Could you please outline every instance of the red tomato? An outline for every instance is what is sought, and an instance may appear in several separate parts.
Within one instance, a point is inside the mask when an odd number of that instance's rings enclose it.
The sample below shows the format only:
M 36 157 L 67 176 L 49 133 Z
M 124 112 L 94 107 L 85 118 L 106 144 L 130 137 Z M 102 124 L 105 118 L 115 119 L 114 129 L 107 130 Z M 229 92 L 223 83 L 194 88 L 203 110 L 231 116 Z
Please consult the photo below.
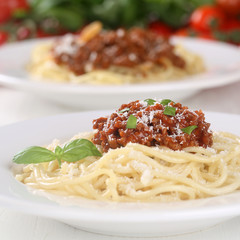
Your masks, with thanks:
M 0 23 L 4 22 L 11 18 L 13 12 L 17 9 L 21 9 L 25 10 L 29 9 L 29 4 L 28 6 L 27 0 L 0 0 Z
M 0 23 L 4 22 L 10 18 L 11 14 L 11 12 L 8 5 L 7 1 L 1 0 L 0 1 L 0 12 L 1 10 L 0 19 Z
M 193 11 L 193 12 L 190 19 L 190 26 L 194 28 L 201 31 L 210 31 L 214 29 L 216 29 L 220 27 L 224 24 L 225 20 L 225 15 L 220 8 L 219 8 L 215 6 L 211 6 L 205 5 L 206 6 L 202 6 Z
M 8 34 L 6 32 L 0 31 L 0 45 L 1 45 L 7 42 L 8 38 Z
M 157 22 L 153 22 L 149 24 L 149 29 L 154 32 L 160 35 L 162 35 L 166 37 L 169 37 L 172 33 L 172 29 L 170 27 L 163 23 L 159 22 L 155 21 Z
M 226 31 L 237 29 L 240 29 L 240 20 L 234 19 L 230 19 L 222 26 L 221 30 Z
M 223 11 L 231 15 L 235 15 L 240 14 L 240 0 L 218 0 L 216 1 L 219 6 L 223 9 Z

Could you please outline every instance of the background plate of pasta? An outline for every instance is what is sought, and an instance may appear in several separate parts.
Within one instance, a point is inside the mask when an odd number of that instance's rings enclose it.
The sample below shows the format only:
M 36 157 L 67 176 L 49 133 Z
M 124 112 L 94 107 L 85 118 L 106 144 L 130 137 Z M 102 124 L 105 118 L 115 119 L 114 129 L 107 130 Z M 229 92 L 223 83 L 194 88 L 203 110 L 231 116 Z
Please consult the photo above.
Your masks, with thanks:
M 60 43 L 54 39 L 34 40 L 25 41 L 20 43 L 14 43 L 1 47 L 0 52 L 0 82 L 2 85 L 25 91 L 68 106 L 76 107 L 82 109 L 103 109 L 112 108 L 117 105 L 121 104 L 122 99 L 129 101 L 132 99 L 141 99 L 146 98 L 151 95 L 155 96 L 160 95 L 165 98 L 170 96 L 176 100 L 180 100 L 193 95 L 203 89 L 211 88 L 228 84 L 239 80 L 240 76 L 240 59 L 239 48 L 227 44 L 204 40 L 175 37 L 171 39 L 174 49 L 167 43 L 163 42 L 164 48 L 153 46 L 159 50 L 159 54 L 165 54 L 170 56 L 170 59 L 163 58 L 159 60 L 158 56 L 154 55 L 148 48 L 144 50 L 150 54 L 146 57 L 158 62 L 161 67 L 157 67 L 151 62 L 146 62 L 135 66 L 138 52 L 126 55 L 122 54 L 117 58 L 111 57 L 105 61 L 103 56 L 94 52 L 95 42 L 92 47 L 92 52 L 88 52 L 87 59 L 80 59 L 76 56 L 67 55 L 65 54 L 75 53 L 74 47 L 68 49 L 72 42 L 73 36 L 68 35 L 61 38 Z M 111 55 L 117 48 L 116 44 L 106 51 Z M 55 59 L 48 55 L 52 54 L 51 46 L 55 46 Z M 85 60 L 86 65 L 81 65 L 75 64 Z M 119 30 L 114 34 L 121 36 L 122 32 Z M 69 65 L 70 59 L 74 58 L 73 64 Z M 134 69 L 125 66 L 133 64 Z M 100 63 L 98 61 L 98 56 L 103 59 Z M 120 47 L 119 52 L 129 48 L 120 49 Z M 99 64 L 102 69 L 98 69 Z M 84 51 L 88 48 L 83 47 Z M 89 64 L 90 59 L 93 63 Z M 97 68 L 92 71 L 93 67 Z M 117 66 L 111 64 L 118 64 Z
M 175 108 L 174 114 L 179 124 L 187 124 L 181 119 L 190 118 L 195 120 L 195 125 L 177 129 L 177 141 L 173 146 L 171 141 L 164 142 L 169 148 L 149 147 L 147 141 L 141 144 L 129 143 L 122 147 L 114 145 L 114 136 L 107 138 L 100 143 L 99 131 L 107 131 L 106 125 L 109 119 L 118 118 L 127 119 L 127 130 L 137 133 L 138 128 L 142 126 L 141 118 L 145 123 L 150 119 L 154 122 L 158 115 L 139 116 L 132 112 L 132 105 L 124 105 L 113 113 L 102 111 L 69 114 L 26 121 L 0 128 L 1 159 L 0 164 L 0 179 L 3 184 L 0 185 L 0 204 L 13 210 L 58 220 L 85 230 L 105 234 L 127 236 L 165 236 L 191 232 L 206 228 L 240 215 L 240 195 L 239 191 L 240 179 L 239 174 L 240 162 L 240 130 L 239 126 L 240 116 L 208 112 L 205 117 L 201 110 L 192 112 L 179 104 L 166 99 L 160 103 L 152 99 L 132 103 L 146 111 L 153 110 L 162 111 L 161 119 L 173 119 L 173 108 Z M 34 150 L 40 151 L 45 162 L 34 164 L 12 164 L 13 156 L 15 163 L 20 163 L 23 155 L 25 160 L 33 149 L 29 149 L 16 155 L 16 153 L 30 146 L 43 146 Z M 74 163 L 74 150 L 79 144 L 88 152 L 78 152 L 83 160 Z M 201 139 L 199 147 L 191 146 L 197 138 Z M 120 134 L 121 140 L 117 142 L 124 145 L 124 134 Z M 92 120 L 95 131 L 92 133 Z M 211 122 L 211 131 L 207 128 Z M 140 138 L 140 134 L 134 134 Z M 80 175 L 81 179 L 75 178 Z M 182 146 L 186 147 L 179 150 Z

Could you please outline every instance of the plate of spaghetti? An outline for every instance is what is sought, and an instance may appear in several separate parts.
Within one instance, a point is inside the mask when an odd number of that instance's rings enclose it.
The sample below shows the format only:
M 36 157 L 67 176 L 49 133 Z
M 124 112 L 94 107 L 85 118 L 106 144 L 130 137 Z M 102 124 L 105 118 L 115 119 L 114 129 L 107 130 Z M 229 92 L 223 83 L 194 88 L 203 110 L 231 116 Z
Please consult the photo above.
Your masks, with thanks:
M 116 110 L 111 112 L 101 111 L 78 113 L 50 117 L 22 122 L 0 128 L 0 142 L 2 146 L 0 169 L 0 178 L 5 184 L 0 185 L 0 205 L 14 210 L 55 219 L 85 230 L 105 234 L 127 236 L 165 236 L 197 231 L 227 220 L 240 214 L 240 130 L 238 124 L 240 116 L 220 113 L 205 113 L 201 110 L 193 110 L 169 99 L 145 99 L 131 102 L 122 105 Z
M 170 39 L 166 39 L 148 30 L 135 27 L 130 29 L 103 30 L 100 22 L 94 22 L 84 28 L 82 32 L 77 35 L 69 34 L 55 39 L 31 40 L 19 43 L 15 43 L 4 46 L 0 49 L 0 83 L 7 86 L 27 91 L 64 104 L 84 109 L 112 108 L 121 104 L 123 98 L 129 101 L 133 99 L 144 99 L 151 95 L 160 95 L 164 98 L 171 97 L 178 100 L 188 97 L 203 89 L 229 84 L 240 79 L 240 59 L 239 48 L 227 44 L 204 40 L 174 37 Z M 87 101 L 89 106 L 84 106 Z M 94 97 L 99 101 L 94 101 Z
M 161 36 L 146 29 L 135 27 L 127 30 L 122 28 L 114 30 L 103 30 L 101 22 L 93 22 L 85 27 L 79 35 L 68 34 L 54 41 L 47 44 L 40 44 L 33 49 L 30 61 L 27 68 L 33 79 L 42 81 L 46 80 L 58 82 L 64 82 L 80 84 L 98 85 L 116 85 L 131 84 L 148 83 L 169 81 L 172 79 L 179 79 L 184 77 L 198 74 L 205 71 L 203 60 L 200 56 L 180 45 L 170 43 L 169 40 Z

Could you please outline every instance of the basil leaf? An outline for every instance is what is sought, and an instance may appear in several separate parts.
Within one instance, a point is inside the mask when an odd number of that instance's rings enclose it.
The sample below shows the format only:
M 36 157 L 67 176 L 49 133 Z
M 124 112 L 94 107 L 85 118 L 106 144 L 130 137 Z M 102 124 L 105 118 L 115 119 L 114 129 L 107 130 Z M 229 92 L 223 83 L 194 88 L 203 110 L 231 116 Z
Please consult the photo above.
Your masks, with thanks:
M 175 116 L 176 108 L 170 106 L 166 106 L 166 107 L 163 113 L 166 115 L 173 116 Z
M 131 109 L 129 108 L 125 108 L 119 111 L 118 112 L 118 113 L 122 113 L 127 112 Z
M 164 99 L 159 103 L 163 105 L 164 105 L 164 106 L 169 104 L 170 102 L 174 102 L 172 100 L 168 99 Z
M 55 152 L 56 159 L 58 160 L 59 166 L 60 167 L 61 166 L 61 162 L 63 153 L 64 153 L 62 148 L 59 146 L 56 147 L 54 152 Z
M 84 158 L 88 156 L 97 156 L 101 157 L 102 155 L 98 150 L 94 144 L 90 141 L 86 139 L 78 139 L 74 140 L 65 145 L 63 148 L 62 160 L 69 162 L 75 162 Z
M 54 151 L 57 158 L 61 158 L 62 154 L 64 153 L 62 148 L 59 146 L 58 145 L 55 149 L 55 151 Z
M 193 126 L 189 126 L 185 128 L 180 129 L 185 133 L 186 133 L 190 135 L 194 129 L 195 131 L 195 129 L 199 127 L 195 125 L 191 125 Z
M 146 99 L 143 101 L 147 102 L 148 105 L 154 105 L 156 101 L 153 99 Z
M 137 119 L 134 115 L 130 115 L 127 121 L 127 123 L 126 128 L 131 129 L 135 129 L 137 125 Z
M 18 164 L 26 164 L 35 163 L 48 162 L 52 161 L 56 159 L 56 155 L 51 151 L 45 148 L 36 146 L 32 146 L 25 149 L 16 154 L 13 158 L 13 162 L 17 163 Z

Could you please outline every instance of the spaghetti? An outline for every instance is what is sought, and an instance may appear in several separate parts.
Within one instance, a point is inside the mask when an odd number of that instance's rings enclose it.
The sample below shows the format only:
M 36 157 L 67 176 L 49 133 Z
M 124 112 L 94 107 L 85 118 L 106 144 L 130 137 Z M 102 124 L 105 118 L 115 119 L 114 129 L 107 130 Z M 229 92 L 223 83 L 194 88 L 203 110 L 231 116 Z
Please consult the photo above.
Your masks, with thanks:
M 100 158 L 90 157 L 75 163 L 70 163 L 64 162 L 60 169 L 57 160 L 49 163 L 32 164 L 25 166 L 22 173 L 17 175 L 16 179 L 31 187 L 45 190 L 59 195 L 70 196 L 80 196 L 86 198 L 104 201 L 160 201 L 164 202 L 203 198 L 230 193 L 240 188 L 240 138 L 231 134 L 230 133 L 214 133 L 213 147 L 205 149 L 201 147 L 190 147 L 180 151 L 176 151 L 163 147 L 158 148 L 154 147 L 149 147 L 138 144 L 129 144 L 125 147 L 111 150 Z M 57 140 L 47 147 L 53 150 L 59 143 Z M 82 134 L 74 137 L 77 138 L 82 137 Z M 93 133 L 87 137 L 91 138 Z
M 105 201 L 156 201 L 163 202 L 203 198 L 230 193 L 240 188 L 240 137 L 224 132 L 213 132 L 209 129 L 210 123 L 206 122 L 204 113 L 200 110 L 193 111 L 187 107 L 168 99 L 158 100 L 146 99 L 142 101 L 137 100 L 126 104 L 122 104 L 120 108 L 107 117 L 103 117 L 93 120 L 94 132 L 79 134 L 62 146 L 57 139 L 46 148 L 32 146 L 15 155 L 13 161 L 17 163 L 35 163 L 24 166 L 21 173 L 16 175 L 16 179 L 31 187 L 66 196 L 79 196 L 90 199 Z
M 201 57 L 185 49 L 181 46 L 172 46 L 167 39 L 164 39 L 160 36 L 146 30 L 138 28 L 134 28 L 127 31 L 123 29 L 119 29 L 115 31 L 101 31 L 101 25 L 98 21 L 87 26 L 79 36 L 69 34 L 52 43 L 39 45 L 33 50 L 31 60 L 27 67 L 28 70 L 35 80 L 49 80 L 57 82 L 66 82 L 98 85 L 109 84 L 118 84 L 158 82 L 181 78 L 185 76 L 200 73 L 204 71 L 204 65 Z
M 16 179 L 31 187 L 45 190 L 52 193 L 68 196 L 79 196 L 90 199 L 105 201 L 161 201 L 165 202 L 183 200 L 203 198 L 230 193 L 240 188 L 240 138 L 232 134 L 221 132 L 217 132 L 213 134 L 213 144 L 211 148 L 195 147 L 189 147 L 179 151 L 175 151 L 165 147 L 150 147 L 134 143 L 129 143 L 126 147 L 110 150 L 101 157 L 88 157 L 75 163 L 71 163 L 63 162 L 60 169 L 57 161 L 53 161 L 49 163 L 31 164 L 24 167 L 22 173 L 17 175 Z M 92 139 L 93 133 L 88 134 L 75 136 L 75 138 L 82 137 Z M 47 147 L 52 150 L 60 143 L 57 140 Z

